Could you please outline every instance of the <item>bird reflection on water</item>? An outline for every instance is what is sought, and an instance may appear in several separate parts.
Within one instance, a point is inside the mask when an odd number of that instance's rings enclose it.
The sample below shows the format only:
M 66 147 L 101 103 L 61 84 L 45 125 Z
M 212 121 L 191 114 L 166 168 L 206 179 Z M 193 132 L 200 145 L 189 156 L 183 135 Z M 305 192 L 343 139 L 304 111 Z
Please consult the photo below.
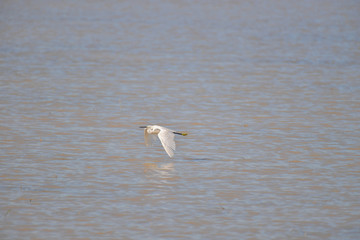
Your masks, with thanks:
M 144 174 L 145 172 L 147 178 L 150 179 L 152 179 L 156 181 L 162 181 L 160 182 L 166 181 L 166 182 L 175 178 L 175 172 L 176 172 L 174 163 L 162 163 L 158 164 L 154 163 L 144 163 Z

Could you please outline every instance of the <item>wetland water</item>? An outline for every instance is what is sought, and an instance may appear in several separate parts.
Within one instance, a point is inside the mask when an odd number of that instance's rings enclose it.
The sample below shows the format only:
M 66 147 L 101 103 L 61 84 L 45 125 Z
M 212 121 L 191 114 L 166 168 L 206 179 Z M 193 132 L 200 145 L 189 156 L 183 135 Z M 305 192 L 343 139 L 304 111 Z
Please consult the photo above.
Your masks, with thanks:
M 359 130 L 360 108 L 360 7 L 358 1 L 149 1 L 1 1 L 0 10 L 0 239 L 188 239 L 357 239 L 360 235 L 360 149 Z M 157 124 L 180 131 L 187 131 L 189 136 L 176 136 L 177 148 L 174 159 L 170 160 L 158 141 L 153 148 L 145 148 L 142 131 L 138 125 Z

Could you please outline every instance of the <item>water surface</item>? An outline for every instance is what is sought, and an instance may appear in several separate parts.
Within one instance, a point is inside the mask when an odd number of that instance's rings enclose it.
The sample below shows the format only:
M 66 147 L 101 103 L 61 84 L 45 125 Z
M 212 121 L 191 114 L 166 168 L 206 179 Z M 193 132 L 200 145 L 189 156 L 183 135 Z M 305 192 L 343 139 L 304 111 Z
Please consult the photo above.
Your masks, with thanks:
M 359 130 L 360 108 L 360 6 L 358 1 L 227 1 L 87 1 L 17 1 L 0 2 L 0 165 L 0 239 L 356 239 L 360 234 L 360 149 Z M 157 124 L 190 134 L 185 137 L 177 136 L 177 150 L 174 159 L 169 159 L 159 142 L 152 149 L 144 146 L 142 131 L 138 125 Z

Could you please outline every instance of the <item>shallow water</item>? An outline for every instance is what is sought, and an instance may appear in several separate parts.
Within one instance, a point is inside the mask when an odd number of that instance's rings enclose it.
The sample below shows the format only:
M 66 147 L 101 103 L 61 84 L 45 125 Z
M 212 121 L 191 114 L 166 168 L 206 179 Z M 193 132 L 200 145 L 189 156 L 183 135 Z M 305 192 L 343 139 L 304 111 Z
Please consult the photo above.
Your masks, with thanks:
M 0 239 L 356 239 L 360 234 L 360 147 L 359 130 L 360 108 L 360 4 L 356 1 L 241 1 L 139 1 L 133 2 L 103 1 L 4 1 L 0 3 L 0 104 L 0 223 Z M 152 149 L 144 146 L 142 131 L 138 125 L 157 124 L 189 133 L 186 137 L 176 136 L 177 148 L 174 159 L 169 159 L 159 142 Z

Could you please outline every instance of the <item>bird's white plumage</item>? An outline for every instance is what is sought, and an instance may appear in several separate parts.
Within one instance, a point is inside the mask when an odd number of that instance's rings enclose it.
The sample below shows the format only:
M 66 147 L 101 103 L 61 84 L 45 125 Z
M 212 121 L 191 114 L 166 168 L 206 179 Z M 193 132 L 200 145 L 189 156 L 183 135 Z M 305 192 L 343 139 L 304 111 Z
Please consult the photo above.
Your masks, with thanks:
M 164 128 L 159 131 L 158 136 L 164 148 L 167 153 L 171 158 L 174 156 L 174 152 L 176 149 L 176 145 L 174 139 L 175 135 L 174 135 L 173 131 L 172 131 L 168 129 Z
M 164 127 L 156 125 L 150 125 L 142 128 L 144 128 L 144 137 L 146 146 L 151 146 L 157 135 L 160 140 L 160 141 L 166 152 L 171 158 L 174 156 L 174 151 L 176 150 L 176 146 L 174 138 L 175 138 L 175 134 L 173 133 L 179 134 L 185 136 L 188 134 L 184 133 L 180 133 Z
M 144 133 L 145 145 L 148 146 L 152 146 L 154 141 L 156 140 L 156 135 L 148 133 L 147 128 L 144 129 Z

